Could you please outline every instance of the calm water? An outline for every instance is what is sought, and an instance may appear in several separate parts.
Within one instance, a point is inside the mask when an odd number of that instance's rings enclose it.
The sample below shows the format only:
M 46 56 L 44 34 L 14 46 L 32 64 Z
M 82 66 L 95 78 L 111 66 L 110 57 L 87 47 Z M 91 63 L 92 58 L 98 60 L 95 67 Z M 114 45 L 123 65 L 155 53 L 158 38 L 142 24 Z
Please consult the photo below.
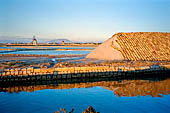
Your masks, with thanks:
M 72 106 L 74 109 L 74 113 L 80 113 L 86 109 L 91 105 L 97 111 L 101 113 L 160 113 L 168 113 L 170 110 L 170 78 L 160 80 L 157 79 L 153 80 L 149 79 L 127 80 L 100 80 L 91 81 L 87 80 L 82 80 L 78 82 L 72 80 L 65 82 L 59 81 L 59 84 L 56 80 L 55 83 L 41 83 L 38 85 L 16 86 L 14 87 L 1 88 L 0 97 L 0 112 L 3 113 L 52 113 L 62 108 L 64 108 L 71 112 Z
M 39 51 L 38 50 L 34 51 L 18 51 L 12 52 L 0 53 L 1 54 L 29 54 L 44 55 L 59 55 L 74 54 L 87 54 L 91 52 L 92 51 L 77 51 L 73 50 L 61 51 L 57 51 L 49 50 L 41 51 L 43 50 Z
M 81 50 L 65 50 L 61 51 L 53 50 L 29 50 L 21 51 L 5 50 L 1 50 L 0 53 L 1 54 L 34 54 L 38 55 L 36 54 L 43 55 L 47 55 L 45 54 L 52 55 L 59 55 L 74 54 L 87 54 L 91 52 L 92 48 L 93 49 L 95 48 L 89 47 L 48 47 L 48 49 L 91 49 L 91 50 L 83 50 L 85 51 Z M 25 49 L 36 49 L 34 48 L 23 48 L 7 47 L 0 47 L 0 49 L 14 49 L 20 50 Z
M 47 49 L 45 48 L 52 49 L 96 49 L 93 47 L 40 47 L 32 48 L 28 48 L 14 47 L 0 47 L 0 49 L 34 49 L 39 48 L 37 49 L 42 48 Z

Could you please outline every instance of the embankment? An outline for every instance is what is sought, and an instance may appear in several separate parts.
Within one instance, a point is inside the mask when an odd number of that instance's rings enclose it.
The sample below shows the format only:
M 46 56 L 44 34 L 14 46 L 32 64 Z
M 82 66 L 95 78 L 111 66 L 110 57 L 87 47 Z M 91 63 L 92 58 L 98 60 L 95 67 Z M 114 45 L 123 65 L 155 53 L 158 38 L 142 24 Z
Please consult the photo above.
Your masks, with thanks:
M 138 74 L 143 76 L 149 74 L 165 73 L 169 73 L 170 71 L 170 66 L 168 65 L 164 65 L 166 66 L 151 66 L 137 67 L 113 66 L 105 66 L 87 67 L 74 67 L 56 68 L 40 68 L 36 69 L 32 68 L 26 68 L 22 69 L 18 68 L 14 69 L 5 69 L 5 70 L 0 72 L 0 82 L 15 81 L 37 81 L 48 80 L 65 79 L 80 78 L 84 78 L 89 77 L 87 78 L 104 77 L 119 77 L 134 76 L 138 75 Z

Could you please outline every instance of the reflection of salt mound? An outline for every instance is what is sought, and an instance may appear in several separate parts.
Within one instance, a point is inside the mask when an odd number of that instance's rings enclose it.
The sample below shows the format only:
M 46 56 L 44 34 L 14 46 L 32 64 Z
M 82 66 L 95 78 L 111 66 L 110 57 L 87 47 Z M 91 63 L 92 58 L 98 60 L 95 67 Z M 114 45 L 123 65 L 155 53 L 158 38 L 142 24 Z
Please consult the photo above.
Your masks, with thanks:
M 109 39 L 99 46 L 85 57 L 87 58 L 91 58 L 105 60 L 157 60 L 170 60 L 170 46 L 167 45 L 170 45 L 170 33 L 152 32 L 133 32 L 131 33 L 118 33 L 114 35 Z

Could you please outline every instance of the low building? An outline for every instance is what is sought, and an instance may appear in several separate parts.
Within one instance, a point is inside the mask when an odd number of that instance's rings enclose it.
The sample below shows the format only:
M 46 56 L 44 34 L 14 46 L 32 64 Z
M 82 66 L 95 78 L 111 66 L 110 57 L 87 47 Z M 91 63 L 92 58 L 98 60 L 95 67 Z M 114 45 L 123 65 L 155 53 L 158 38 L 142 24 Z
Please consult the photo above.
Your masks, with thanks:
M 37 41 L 34 35 L 33 37 L 33 42 L 32 43 L 33 45 L 37 45 Z

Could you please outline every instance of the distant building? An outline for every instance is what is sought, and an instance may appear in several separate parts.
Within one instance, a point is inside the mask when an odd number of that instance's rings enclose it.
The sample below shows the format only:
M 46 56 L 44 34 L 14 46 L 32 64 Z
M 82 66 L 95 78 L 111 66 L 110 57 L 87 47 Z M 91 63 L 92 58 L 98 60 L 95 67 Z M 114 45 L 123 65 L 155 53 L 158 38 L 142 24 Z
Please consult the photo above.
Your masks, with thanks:
M 64 43 L 66 42 L 62 41 L 62 45 L 66 44 Z
M 33 45 L 37 45 L 37 41 L 34 35 L 33 38 L 33 43 L 32 41 Z

